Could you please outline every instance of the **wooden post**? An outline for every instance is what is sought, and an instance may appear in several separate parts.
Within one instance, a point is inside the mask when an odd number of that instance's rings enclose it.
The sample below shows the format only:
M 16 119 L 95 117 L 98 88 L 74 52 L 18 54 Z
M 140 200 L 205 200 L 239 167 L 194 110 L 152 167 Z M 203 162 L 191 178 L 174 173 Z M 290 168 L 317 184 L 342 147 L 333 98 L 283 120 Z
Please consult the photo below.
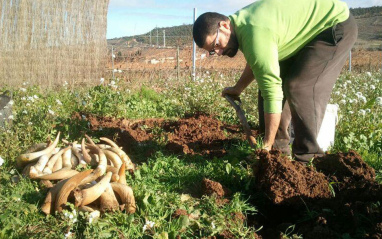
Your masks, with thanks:
M 179 81 L 180 70 L 179 57 L 179 44 L 177 47 L 177 81 Z
M 114 75 L 114 48 L 112 45 L 112 77 L 113 81 L 115 76 Z

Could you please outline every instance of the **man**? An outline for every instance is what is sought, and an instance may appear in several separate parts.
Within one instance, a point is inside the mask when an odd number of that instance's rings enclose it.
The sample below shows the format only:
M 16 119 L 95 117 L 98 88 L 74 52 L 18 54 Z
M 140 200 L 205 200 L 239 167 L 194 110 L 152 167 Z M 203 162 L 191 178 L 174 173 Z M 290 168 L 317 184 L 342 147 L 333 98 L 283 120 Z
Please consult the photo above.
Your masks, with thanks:
M 295 139 L 292 146 L 292 153 L 296 160 L 305 163 L 310 161 L 314 156 L 318 156 L 324 153 L 317 143 L 317 138 L 331 93 L 337 78 L 357 37 L 358 30 L 354 19 L 345 3 L 338 0 L 259 0 L 228 17 L 217 13 L 206 12 L 198 18 L 193 27 L 193 36 L 197 45 L 213 54 L 224 55 L 234 58 L 239 48 L 243 53 L 247 63 L 242 75 L 235 86 L 223 89 L 222 95 L 229 95 L 238 96 L 255 78 L 259 88 L 259 112 L 260 126 L 265 132 L 263 148 L 268 149 L 274 148 L 279 149 L 285 153 L 290 155 L 288 127 L 291 119 L 295 134 Z

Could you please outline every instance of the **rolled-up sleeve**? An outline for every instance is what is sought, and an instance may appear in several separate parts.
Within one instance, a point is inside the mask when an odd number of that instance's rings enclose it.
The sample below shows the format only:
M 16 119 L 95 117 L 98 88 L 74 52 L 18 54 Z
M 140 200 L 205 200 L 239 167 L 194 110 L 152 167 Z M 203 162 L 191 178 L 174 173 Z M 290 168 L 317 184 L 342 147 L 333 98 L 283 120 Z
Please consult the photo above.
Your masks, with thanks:
M 283 98 L 282 83 L 280 76 L 280 70 L 278 56 L 277 35 L 268 29 L 267 28 L 253 27 L 253 26 L 247 29 L 242 29 L 242 50 L 247 62 L 252 70 L 264 100 L 264 111 L 267 113 L 282 113 L 282 102 Z

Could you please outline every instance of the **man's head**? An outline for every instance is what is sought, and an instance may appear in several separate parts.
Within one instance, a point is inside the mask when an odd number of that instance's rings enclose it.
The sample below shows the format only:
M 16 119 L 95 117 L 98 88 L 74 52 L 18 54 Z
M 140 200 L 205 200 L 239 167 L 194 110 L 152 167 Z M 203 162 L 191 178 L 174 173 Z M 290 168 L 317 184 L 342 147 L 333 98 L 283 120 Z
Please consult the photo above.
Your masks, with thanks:
M 198 17 L 194 24 L 193 29 L 193 35 L 195 42 L 199 47 L 204 49 L 210 52 L 211 54 L 216 52 L 219 55 L 226 55 L 230 57 L 235 56 L 238 50 L 238 42 L 234 31 L 229 18 L 221 14 L 212 12 L 207 12 Z

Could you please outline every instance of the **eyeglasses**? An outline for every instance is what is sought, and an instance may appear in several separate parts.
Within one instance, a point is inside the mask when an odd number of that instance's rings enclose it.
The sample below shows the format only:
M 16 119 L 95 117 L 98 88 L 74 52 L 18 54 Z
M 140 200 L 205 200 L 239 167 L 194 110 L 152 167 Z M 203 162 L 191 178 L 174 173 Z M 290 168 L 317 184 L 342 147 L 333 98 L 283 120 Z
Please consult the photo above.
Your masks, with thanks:
M 215 53 L 215 47 L 219 45 L 219 37 L 218 39 L 219 35 L 219 27 L 217 30 L 217 33 L 215 41 L 213 45 L 213 49 L 210 51 L 209 52 L 210 55 L 214 55 Z

